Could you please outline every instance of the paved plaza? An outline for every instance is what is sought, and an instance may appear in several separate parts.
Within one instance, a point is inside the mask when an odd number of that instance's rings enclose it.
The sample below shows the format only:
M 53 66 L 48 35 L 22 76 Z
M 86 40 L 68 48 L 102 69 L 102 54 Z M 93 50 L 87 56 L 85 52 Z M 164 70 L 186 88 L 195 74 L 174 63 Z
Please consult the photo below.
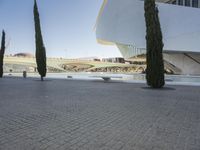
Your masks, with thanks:
M 0 79 L 0 150 L 200 150 L 200 87 L 184 86 L 168 86 L 163 90 L 154 90 L 146 88 L 145 84 L 122 83 L 116 82 L 90 81 L 66 80 L 57 80 L 51 79 L 42 83 L 36 79 L 8 78 Z

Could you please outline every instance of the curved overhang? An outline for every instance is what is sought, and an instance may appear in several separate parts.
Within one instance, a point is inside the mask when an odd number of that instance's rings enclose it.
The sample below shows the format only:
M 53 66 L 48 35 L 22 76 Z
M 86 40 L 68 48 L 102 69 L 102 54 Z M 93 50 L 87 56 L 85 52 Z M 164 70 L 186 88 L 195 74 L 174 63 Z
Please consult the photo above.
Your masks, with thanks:
M 108 43 L 119 43 L 127 45 L 133 45 L 138 48 L 142 49 L 146 49 L 146 41 L 145 39 L 146 31 L 144 13 L 144 2 L 137 0 L 106 0 L 103 5 L 98 17 L 97 21 L 96 30 L 96 36 L 99 41 L 103 44 Z M 183 52 L 181 51 L 194 52 L 200 52 L 200 18 L 199 20 L 200 13 L 200 9 L 169 4 L 161 3 L 157 3 L 159 11 L 160 22 L 163 34 L 164 50 L 168 51 L 168 52 L 172 51 Z
M 99 39 L 97 39 L 97 41 L 99 44 L 106 45 L 114 45 L 114 43 L 107 41 Z

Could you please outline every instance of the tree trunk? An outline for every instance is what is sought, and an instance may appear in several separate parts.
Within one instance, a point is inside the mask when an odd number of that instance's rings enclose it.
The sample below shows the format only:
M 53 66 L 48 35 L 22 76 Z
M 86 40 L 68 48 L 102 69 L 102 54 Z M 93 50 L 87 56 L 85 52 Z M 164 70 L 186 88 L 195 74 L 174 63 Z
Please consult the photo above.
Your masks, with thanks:
M 3 29 L 2 34 L 1 46 L 0 51 L 0 78 L 4 77 L 3 76 L 3 62 L 5 50 L 5 33 Z
M 153 88 L 161 88 L 163 87 L 165 83 L 164 76 L 164 66 L 163 57 L 162 53 L 163 49 L 162 33 L 160 25 L 158 13 L 158 9 L 155 4 L 155 0 L 145 0 L 144 6 L 145 10 L 146 31 L 146 47 L 147 53 L 146 57 L 147 59 L 147 63 L 146 76 L 147 84 Z
M 37 5 L 36 0 L 34 2 L 34 14 L 35 30 L 35 40 L 36 48 L 36 52 L 35 56 L 36 56 L 37 69 L 41 77 L 45 77 L 46 75 L 47 70 L 46 67 L 46 52 L 45 47 L 43 41 L 41 29 L 40 25 L 40 21 L 38 9 Z

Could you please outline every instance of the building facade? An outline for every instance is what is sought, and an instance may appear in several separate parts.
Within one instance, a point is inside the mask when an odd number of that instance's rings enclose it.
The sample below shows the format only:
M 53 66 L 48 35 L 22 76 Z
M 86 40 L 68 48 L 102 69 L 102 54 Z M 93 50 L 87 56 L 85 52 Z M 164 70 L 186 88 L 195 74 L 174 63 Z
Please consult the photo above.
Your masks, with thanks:
M 171 4 L 179 5 L 183 6 L 192 7 L 199 8 L 200 6 L 200 1 L 198 0 L 174 0 L 162 1 L 162 0 L 159 2 L 163 2 Z
M 159 15 L 161 27 L 163 35 L 163 40 L 164 46 L 163 50 L 164 54 L 165 67 L 170 70 L 176 74 L 185 74 L 200 75 L 200 18 L 199 20 L 200 13 L 200 9 L 194 7 L 199 7 L 200 0 L 179 0 L 175 1 L 173 0 L 167 1 L 163 0 L 159 0 L 156 4 L 159 10 Z M 111 44 L 116 45 L 125 59 L 129 59 L 139 55 L 146 54 L 146 30 L 144 14 L 144 1 L 136 0 L 104 0 L 104 2 L 99 13 L 96 25 L 96 33 L 97 41 L 102 44 Z
M 117 57 L 113 58 L 102 58 L 102 62 L 106 62 L 117 63 L 125 63 L 125 59 L 120 57 Z

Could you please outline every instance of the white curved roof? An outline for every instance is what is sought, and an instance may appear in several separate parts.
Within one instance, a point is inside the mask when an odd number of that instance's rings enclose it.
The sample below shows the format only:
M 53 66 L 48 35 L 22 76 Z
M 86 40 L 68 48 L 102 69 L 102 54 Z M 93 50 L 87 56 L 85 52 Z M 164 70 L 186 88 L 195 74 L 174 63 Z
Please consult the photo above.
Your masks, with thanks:
M 146 48 L 146 41 L 145 39 L 146 31 L 144 15 L 144 5 L 143 1 L 135 0 L 108 0 L 105 4 L 101 13 L 97 21 L 96 30 L 96 35 L 98 40 L 110 42 L 130 45 L 134 45 L 139 48 Z M 171 51 L 178 51 L 183 52 L 181 51 L 194 52 L 200 52 L 200 8 L 194 8 L 162 3 L 157 3 L 158 7 L 161 26 L 163 34 L 164 50 Z

